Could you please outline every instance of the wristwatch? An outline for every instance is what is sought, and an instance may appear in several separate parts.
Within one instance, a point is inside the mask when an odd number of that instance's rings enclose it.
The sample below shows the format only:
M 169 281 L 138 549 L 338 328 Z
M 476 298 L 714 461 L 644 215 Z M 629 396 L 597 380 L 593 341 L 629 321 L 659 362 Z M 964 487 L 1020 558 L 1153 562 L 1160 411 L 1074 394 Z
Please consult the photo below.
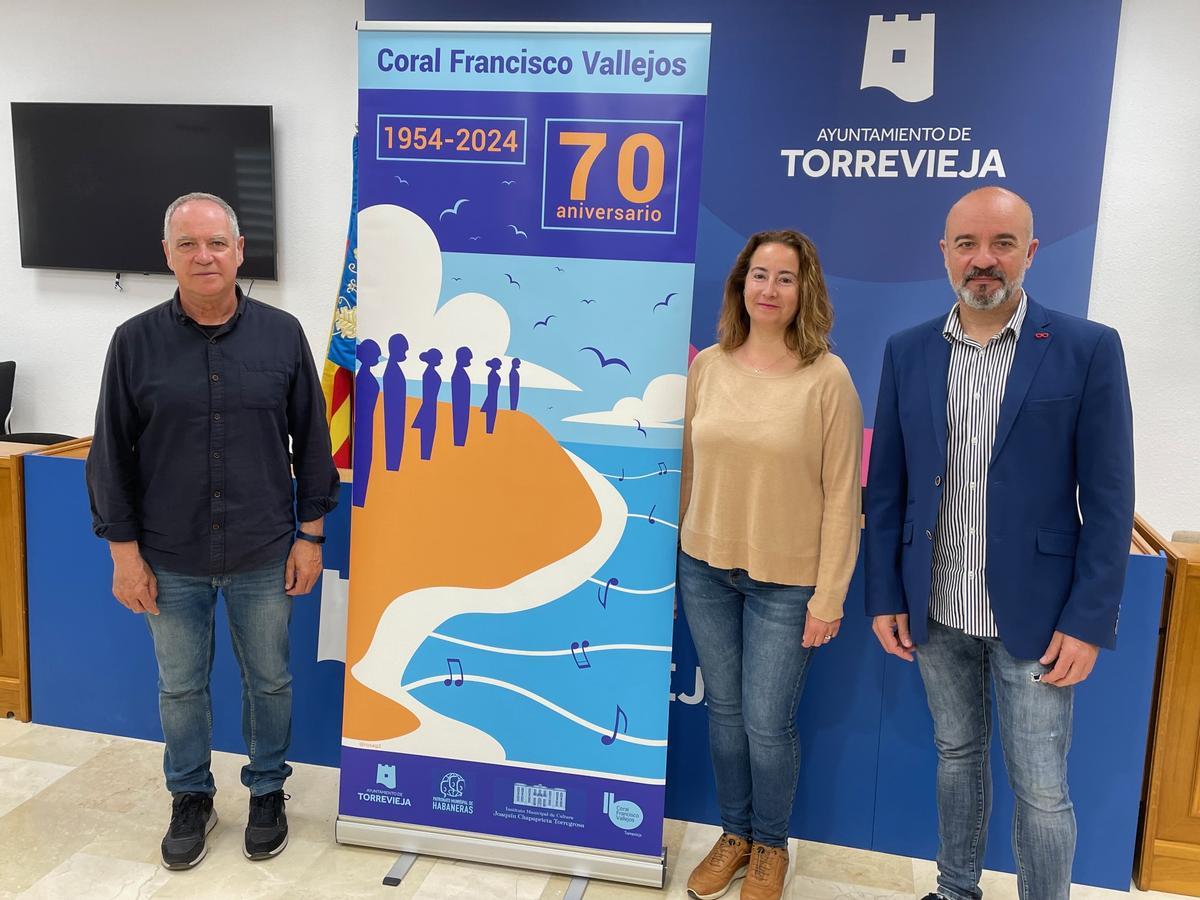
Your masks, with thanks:
M 324 544 L 326 539 L 324 535 L 314 535 L 297 530 L 296 535 L 296 539 L 319 545 Z

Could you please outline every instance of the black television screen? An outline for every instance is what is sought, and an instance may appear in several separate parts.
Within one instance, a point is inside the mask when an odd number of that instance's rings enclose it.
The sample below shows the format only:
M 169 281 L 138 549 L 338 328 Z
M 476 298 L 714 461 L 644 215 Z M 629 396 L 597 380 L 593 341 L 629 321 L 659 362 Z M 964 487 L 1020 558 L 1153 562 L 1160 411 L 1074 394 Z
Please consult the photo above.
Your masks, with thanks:
M 246 248 L 240 274 L 248 278 L 276 278 L 276 251 L 271 106 L 56 103 L 13 102 L 12 113 L 21 255 L 23 267 L 98 270 L 117 273 L 168 273 L 161 245 L 163 216 L 168 203 L 187 192 L 202 191 L 221 196 L 235 209 Z

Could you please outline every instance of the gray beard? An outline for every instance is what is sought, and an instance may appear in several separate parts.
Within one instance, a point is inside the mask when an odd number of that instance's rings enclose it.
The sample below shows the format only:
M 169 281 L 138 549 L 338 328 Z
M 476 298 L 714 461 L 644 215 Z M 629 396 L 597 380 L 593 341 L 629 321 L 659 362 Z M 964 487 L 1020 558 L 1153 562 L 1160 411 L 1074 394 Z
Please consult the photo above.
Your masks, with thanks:
M 981 295 L 973 291 L 966 285 L 958 286 L 955 291 L 958 298 L 967 306 L 978 311 L 986 311 L 994 309 L 1002 305 L 1021 288 L 1023 279 L 1018 278 L 1015 282 L 1002 284 L 990 293 Z

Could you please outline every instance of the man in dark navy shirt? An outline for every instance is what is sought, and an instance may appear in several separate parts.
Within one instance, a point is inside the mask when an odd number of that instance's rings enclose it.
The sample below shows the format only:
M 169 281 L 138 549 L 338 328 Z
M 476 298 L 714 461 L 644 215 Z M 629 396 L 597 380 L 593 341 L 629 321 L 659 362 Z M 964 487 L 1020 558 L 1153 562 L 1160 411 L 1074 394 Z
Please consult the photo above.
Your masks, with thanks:
M 210 683 L 216 591 L 225 596 L 232 641 L 243 680 L 243 731 L 250 760 L 240 776 L 251 795 L 244 853 L 250 860 L 274 857 L 287 845 L 283 785 L 292 768 L 285 762 L 292 729 L 288 631 L 292 597 L 310 592 L 322 570 L 323 517 L 337 503 L 338 477 L 332 458 L 319 377 L 299 322 L 290 315 L 245 296 L 235 282 L 244 247 L 234 211 L 220 197 L 189 193 L 167 207 L 163 248 L 179 286 L 173 298 L 125 322 L 115 331 L 106 360 L 87 475 L 95 533 L 108 541 L 114 565 L 113 594 L 134 613 L 147 613 L 159 670 L 160 715 L 165 738 L 164 773 L 173 799 L 171 824 L 162 843 L 163 865 L 184 870 L 203 860 L 207 833 L 214 827 Z

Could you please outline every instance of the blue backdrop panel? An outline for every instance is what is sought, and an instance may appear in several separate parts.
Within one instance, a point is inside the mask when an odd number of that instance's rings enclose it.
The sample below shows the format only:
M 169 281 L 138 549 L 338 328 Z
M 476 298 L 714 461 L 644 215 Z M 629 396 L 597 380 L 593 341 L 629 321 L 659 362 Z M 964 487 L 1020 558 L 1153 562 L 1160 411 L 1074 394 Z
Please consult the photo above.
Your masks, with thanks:
M 1077 689 L 1069 778 L 1078 825 L 1078 846 L 1073 880 L 1126 891 L 1131 876 L 1157 646 L 1165 562 L 1161 557 L 1131 556 L 1122 601 L 1117 652 L 1102 652 L 1092 676 Z M 882 722 L 873 849 L 931 859 L 937 852 L 937 821 L 934 796 L 936 758 L 932 742 L 932 724 L 916 666 L 889 656 L 885 669 Z M 1010 835 L 1013 801 L 1005 773 L 997 726 L 992 745 L 993 807 L 985 865 L 992 869 L 1014 872 Z
M 106 543 L 92 536 L 83 460 L 59 457 L 26 456 L 25 461 L 29 634 L 33 720 L 39 723 L 162 741 L 157 704 L 157 673 L 150 634 L 143 621 L 116 602 L 111 593 L 112 566 Z M 343 665 L 339 662 L 316 662 L 320 583 L 310 594 L 295 599 L 291 632 L 295 706 L 291 760 L 336 765 L 339 750 Z M 244 754 L 241 730 L 240 681 L 221 601 L 216 627 L 216 650 L 212 679 L 214 748 Z M 348 558 L 348 485 L 342 485 L 343 499 L 327 523 L 326 567 L 345 570 Z
M 365 0 L 368 20 L 531 20 L 711 22 L 712 31 L 691 342 L 700 348 L 713 342 L 723 283 L 733 259 L 749 234 L 762 229 L 794 227 L 810 235 L 819 249 L 837 315 L 832 337 L 862 397 L 868 427 L 873 419 L 882 348 L 889 334 L 945 311 L 953 301 L 937 244 L 947 209 L 962 193 L 985 184 L 1004 184 L 1026 197 L 1033 206 L 1041 247 L 1026 282 L 1031 294 L 1047 306 L 1081 316 L 1087 311 L 1121 0 L 1014 0 L 1000 5 L 951 0 L 758 0 L 751 4 L 712 0 L 581 0 L 565 4 L 533 0 Z M 914 172 L 898 162 L 892 175 L 882 174 L 878 165 L 809 175 L 800 156 L 791 177 L 781 149 L 820 153 L 908 151 Z M 864 74 L 918 69 L 929 67 L 930 95 L 908 99 L 864 79 Z M 1004 170 L 970 178 L 975 150 L 983 161 L 995 150 Z M 954 164 L 939 173 L 937 163 L 945 152 L 955 152 Z M 918 129 L 915 135 L 885 135 L 887 128 Z

